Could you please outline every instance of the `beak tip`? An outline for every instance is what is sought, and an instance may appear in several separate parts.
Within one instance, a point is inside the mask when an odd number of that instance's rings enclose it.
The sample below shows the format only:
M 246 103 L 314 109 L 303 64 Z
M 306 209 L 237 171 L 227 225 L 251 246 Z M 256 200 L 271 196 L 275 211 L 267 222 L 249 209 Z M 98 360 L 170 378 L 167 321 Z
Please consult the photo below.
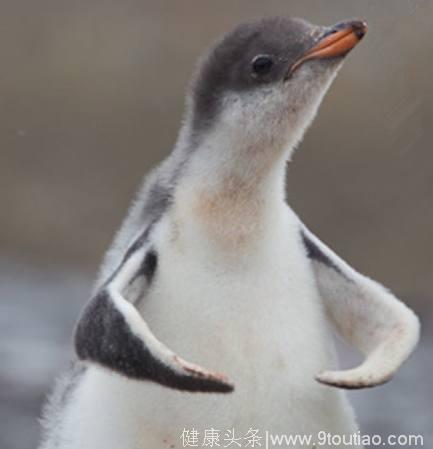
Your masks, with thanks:
M 367 33 L 368 27 L 366 22 L 361 20 L 357 20 L 352 23 L 352 27 L 353 31 L 359 40 L 361 40 L 365 35 Z

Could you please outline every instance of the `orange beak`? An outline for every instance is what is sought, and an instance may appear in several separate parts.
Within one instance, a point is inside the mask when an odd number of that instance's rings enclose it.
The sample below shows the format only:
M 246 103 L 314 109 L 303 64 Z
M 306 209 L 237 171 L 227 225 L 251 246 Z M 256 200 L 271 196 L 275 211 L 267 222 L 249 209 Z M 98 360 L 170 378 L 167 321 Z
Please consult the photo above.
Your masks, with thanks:
M 336 25 L 330 32 L 320 39 L 320 41 L 291 67 L 290 73 L 292 73 L 305 61 L 313 59 L 325 59 L 343 56 L 353 49 L 364 36 L 367 31 L 367 24 L 362 21 L 351 21 Z

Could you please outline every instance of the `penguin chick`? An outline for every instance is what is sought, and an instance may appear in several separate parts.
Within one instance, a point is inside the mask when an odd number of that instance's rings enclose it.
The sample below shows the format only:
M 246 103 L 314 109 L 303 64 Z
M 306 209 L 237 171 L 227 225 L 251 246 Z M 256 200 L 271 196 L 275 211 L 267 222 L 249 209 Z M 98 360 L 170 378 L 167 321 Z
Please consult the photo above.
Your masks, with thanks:
M 181 429 L 189 426 L 247 430 L 252 426 L 267 430 L 314 434 L 323 431 L 343 434 L 357 431 L 355 419 L 343 391 L 326 387 L 359 388 L 374 386 L 389 380 L 417 344 L 420 324 L 412 311 L 379 284 L 355 271 L 308 230 L 285 202 L 285 165 L 312 121 L 325 94 L 347 54 L 367 32 L 365 22 L 348 20 L 331 27 L 315 26 L 297 18 L 272 18 L 239 26 L 216 43 L 198 64 L 187 98 L 185 119 L 172 154 L 147 178 L 103 264 L 91 299 L 77 324 L 74 342 L 80 373 L 61 383 L 67 400 L 50 406 L 58 424 L 50 427 L 50 412 L 46 420 L 48 429 L 43 448 L 163 448 L 178 443 Z M 330 328 L 332 324 L 340 335 L 367 356 L 361 365 L 349 370 L 338 370 Z M 178 393 L 183 392 L 231 393 L 227 395 Z

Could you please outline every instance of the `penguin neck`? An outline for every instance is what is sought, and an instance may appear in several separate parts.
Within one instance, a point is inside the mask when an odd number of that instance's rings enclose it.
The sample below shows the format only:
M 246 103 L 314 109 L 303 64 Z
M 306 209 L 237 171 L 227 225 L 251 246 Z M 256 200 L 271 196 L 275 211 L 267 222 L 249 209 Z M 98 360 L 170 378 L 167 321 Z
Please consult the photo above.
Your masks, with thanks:
M 194 236 L 203 235 L 228 248 L 238 248 L 260 238 L 269 228 L 280 212 L 285 200 L 285 182 L 286 162 L 291 149 L 280 148 L 267 142 L 250 144 L 247 140 L 225 133 L 216 132 L 201 140 L 197 147 L 188 149 L 189 159 L 174 194 L 174 208 L 177 224 L 184 223 L 186 229 L 194 229 Z

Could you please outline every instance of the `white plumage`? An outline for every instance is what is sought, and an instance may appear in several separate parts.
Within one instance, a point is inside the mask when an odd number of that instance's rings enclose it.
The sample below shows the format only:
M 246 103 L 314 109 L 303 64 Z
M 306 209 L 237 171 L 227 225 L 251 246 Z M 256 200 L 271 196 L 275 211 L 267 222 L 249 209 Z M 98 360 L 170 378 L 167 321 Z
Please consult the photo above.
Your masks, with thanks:
M 353 270 L 310 232 L 285 202 L 285 164 L 314 116 L 341 63 L 340 55 L 305 62 L 287 82 L 284 70 L 330 35 L 349 30 L 352 34 L 361 27 L 359 22 L 338 25 L 333 31 L 291 19 L 274 19 L 242 26 L 217 45 L 199 67 L 186 118 L 173 154 L 149 177 L 106 258 L 90 304 L 79 321 L 75 343 L 80 362 L 76 362 L 75 375 L 67 377 L 52 401 L 46 420 L 47 431 L 41 449 L 157 449 L 182 447 L 180 437 L 184 428 L 229 430 L 244 434 L 251 428 L 278 433 L 314 435 L 321 431 L 342 435 L 357 432 L 354 414 L 342 389 L 328 387 L 359 388 L 376 385 L 388 380 L 417 344 L 419 322 L 412 312 L 383 287 Z M 238 60 L 271 51 L 286 51 L 280 72 L 256 86 L 241 73 L 219 75 L 219 62 L 236 61 L 236 70 L 244 70 Z M 348 371 L 338 371 L 330 325 L 367 356 L 362 366 Z M 235 390 L 227 394 L 191 392 L 178 390 L 230 391 L 232 382 Z M 207 80 L 219 103 L 206 96 Z M 285 32 L 294 49 L 279 41 Z M 176 354 L 201 365 L 202 369 L 179 358 Z M 235 49 L 242 43 L 242 56 Z M 198 114 L 208 114 L 205 123 Z

